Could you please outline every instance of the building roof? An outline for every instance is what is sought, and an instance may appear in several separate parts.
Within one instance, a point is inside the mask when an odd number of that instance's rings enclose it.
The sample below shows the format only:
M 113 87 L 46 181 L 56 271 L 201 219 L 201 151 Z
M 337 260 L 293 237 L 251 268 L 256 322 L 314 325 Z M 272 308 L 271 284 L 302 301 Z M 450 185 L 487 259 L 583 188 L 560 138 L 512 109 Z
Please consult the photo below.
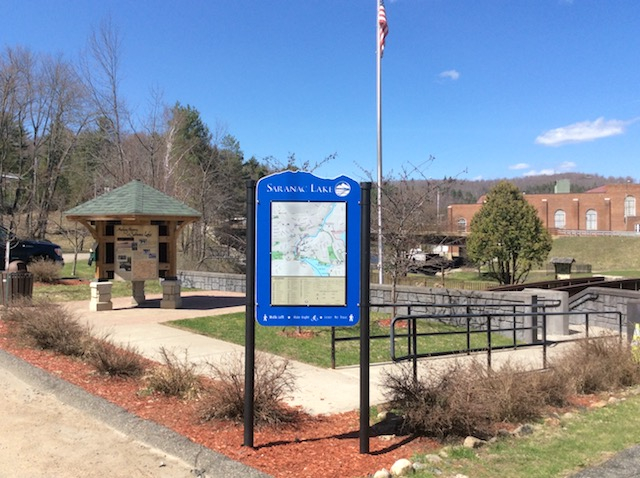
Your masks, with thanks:
M 70 220 L 87 219 L 94 220 L 98 219 L 107 220 L 147 218 L 189 220 L 190 221 L 196 220 L 202 216 L 198 211 L 186 205 L 180 201 L 161 192 L 137 180 L 135 180 L 127 184 L 77 206 L 65 212 L 66 217 Z
M 554 264 L 573 264 L 575 261 L 575 259 L 570 257 L 553 257 L 550 262 Z

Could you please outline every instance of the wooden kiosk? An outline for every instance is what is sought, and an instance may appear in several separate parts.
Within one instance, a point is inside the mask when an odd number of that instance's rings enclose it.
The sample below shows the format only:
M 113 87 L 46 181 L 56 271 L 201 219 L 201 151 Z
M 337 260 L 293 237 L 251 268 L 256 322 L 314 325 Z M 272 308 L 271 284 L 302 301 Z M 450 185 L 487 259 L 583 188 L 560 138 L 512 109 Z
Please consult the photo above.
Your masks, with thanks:
M 65 212 L 66 219 L 83 224 L 91 233 L 97 245 L 95 280 L 92 284 L 90 309 L 95 311 L 112 309 L 111 292 L 112 280 L 116 277 L 132 282 L 133 302 L 138 305 L 145 301 L 144 284 L 146 280 L 161 279 L 163 291 L 162 308 L 177 308 L 181 307 L 180 283 L 177 279 L 177 242 L 179 233 L 184 226 L 199 219 L 201 214 L 183 203 L 139 181 L 133 181 Z

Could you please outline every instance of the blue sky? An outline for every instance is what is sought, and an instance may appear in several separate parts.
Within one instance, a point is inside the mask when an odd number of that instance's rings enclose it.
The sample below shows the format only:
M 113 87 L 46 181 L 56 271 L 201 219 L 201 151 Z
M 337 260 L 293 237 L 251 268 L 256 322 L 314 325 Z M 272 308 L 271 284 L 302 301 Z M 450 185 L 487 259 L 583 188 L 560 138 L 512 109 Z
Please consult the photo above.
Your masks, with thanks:
M 570 171 L 640 179 L 640 0 L 386 0 L 389 29 L 383 61 L 383 167 L 385 174 L 398 175 L 419 166 L 424 177 L 456 176 L 461 179 L 492 179 Z M 39 53 L 59 54 L 74 60 L 86 46 L 89 33 L 109 16 L 123 39 L 121 89 L 136 117 L 145 117 L 153 89 L 161 91 L 165 102 L 195 106 L 211 129 L 221 124 L 239 141 L 246 158 L 273 156 L 284 163 L 292 152 L 299 160 L 315 163 L 335 152 L 337 156 L 314 173 L 331 178 L 344 173 L 359 181 L 376 175 L 376 0 L 184 0 L 180 1 L 116 0 L 2 0 L 0 34 L 3 47 L 21 45 Z

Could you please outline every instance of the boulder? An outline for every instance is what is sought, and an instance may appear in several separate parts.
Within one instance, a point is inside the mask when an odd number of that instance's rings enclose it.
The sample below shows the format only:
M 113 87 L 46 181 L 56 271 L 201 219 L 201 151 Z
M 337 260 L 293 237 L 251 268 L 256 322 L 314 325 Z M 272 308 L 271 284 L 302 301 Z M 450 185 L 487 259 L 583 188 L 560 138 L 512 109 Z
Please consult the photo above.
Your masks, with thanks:
M 411 461 L 407 459 L 398 459 L 393 465 L 390 470 L 392 476 L 397 477 L 407 476 L 413 473 L 413 466 Z

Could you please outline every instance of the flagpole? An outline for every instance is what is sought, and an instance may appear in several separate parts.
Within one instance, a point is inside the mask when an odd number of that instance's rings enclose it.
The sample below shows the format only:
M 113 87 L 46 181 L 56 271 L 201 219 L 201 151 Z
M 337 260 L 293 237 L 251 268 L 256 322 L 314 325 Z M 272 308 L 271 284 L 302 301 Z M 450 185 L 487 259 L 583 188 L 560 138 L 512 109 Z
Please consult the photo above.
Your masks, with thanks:
M 381 92 L 382 88 L 381 81 L 381 62 L 383 46 L 382 33 L 382 26 L 379 20 L 380 8 L 380 0 L 376 0 L 377 14 L 377 37 L 376 41 L 377 47 L 377 83 L 376 87 L 377 99 L 377 202 L 378 240 L 378 284 L 384 284 L 383 256 L 382 214 L 382 115 Z

